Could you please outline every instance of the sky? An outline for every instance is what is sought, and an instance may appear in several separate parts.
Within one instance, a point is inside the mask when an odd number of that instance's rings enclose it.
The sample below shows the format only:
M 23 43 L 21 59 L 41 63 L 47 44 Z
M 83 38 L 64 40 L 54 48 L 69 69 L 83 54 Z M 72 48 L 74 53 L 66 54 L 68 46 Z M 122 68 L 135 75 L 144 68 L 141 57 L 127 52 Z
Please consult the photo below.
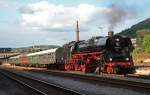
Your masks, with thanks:
M 108 31 L 112 30 L 116 33 L 120 32 L 125 29 L 129 28 L 133 25 L 137 23 L 150 17 L 150 13 L 149 12 L 150 8 L 149 3 L 150 5 L 150 0 L 0 0 L 0 47 L 9 47 L 13 48 L 20 47 L 24 47 L 36 45 L 62 45 L 70 41 L 76 40 L 76 34 L 75 36 L 76 26 L 76 21 L 79 20 L 80 34 L 80 40 L 86 40 L 94 36 L 106 36 Z

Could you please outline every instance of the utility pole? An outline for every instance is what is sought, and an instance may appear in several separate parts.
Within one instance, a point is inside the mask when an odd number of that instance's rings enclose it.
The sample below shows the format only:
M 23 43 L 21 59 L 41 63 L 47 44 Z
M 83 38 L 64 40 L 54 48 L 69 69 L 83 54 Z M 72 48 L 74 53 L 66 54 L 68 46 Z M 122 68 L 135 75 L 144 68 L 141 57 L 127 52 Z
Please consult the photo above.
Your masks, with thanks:
M 76 40 L 78 43 L 79 39 L 79 24 L 77 19 L 76 30 Z

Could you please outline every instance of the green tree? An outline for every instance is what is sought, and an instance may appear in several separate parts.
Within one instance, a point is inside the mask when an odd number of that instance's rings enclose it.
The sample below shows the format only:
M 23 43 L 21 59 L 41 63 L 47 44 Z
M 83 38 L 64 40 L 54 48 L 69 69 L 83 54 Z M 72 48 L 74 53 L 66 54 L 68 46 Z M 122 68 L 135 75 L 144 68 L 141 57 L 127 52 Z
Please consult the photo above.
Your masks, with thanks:
M 145 35 L 143 39 L 143 46 L 142 46 L 144 50 L 145 53 L 150 53 L 150 35 Z
M 150 35 L 150 29 L 144 29 L 140 30 L 136 32 L 137 34 L 137 45 L 140 47 L 142 47 L 143 43 L 142 45 L 143 41 L 143 39 L 145 35 Z
M 141 29 L 143 30 L 139 30 L 135 33 L 137 33 L 137 40 L 136 44 L 137 42 L 137 47 L 133 50 L 132 54 L 134 55 L 139 53 L 146 52 L 147 50 L 145 52 L 145 47 L 144 49 L 145 46 L 144 41 L 143 43 L 145 35 L 150 35 L 150 29 Z

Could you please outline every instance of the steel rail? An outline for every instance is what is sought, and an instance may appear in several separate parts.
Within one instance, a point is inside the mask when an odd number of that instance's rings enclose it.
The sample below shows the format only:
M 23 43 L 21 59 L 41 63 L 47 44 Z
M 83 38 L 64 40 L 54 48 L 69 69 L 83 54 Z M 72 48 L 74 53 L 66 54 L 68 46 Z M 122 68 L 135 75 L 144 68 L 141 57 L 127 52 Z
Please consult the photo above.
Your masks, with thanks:
M 37 94 L 38 95 L 48 95 L 43 92 L 25 83 L 21 81 L 16 78 L 10 76 L 1 71 L 0 72 L 0 73 L 4 75 L 6 77 L 16 82 L 29 89 L 30 90 L 31 90 Z

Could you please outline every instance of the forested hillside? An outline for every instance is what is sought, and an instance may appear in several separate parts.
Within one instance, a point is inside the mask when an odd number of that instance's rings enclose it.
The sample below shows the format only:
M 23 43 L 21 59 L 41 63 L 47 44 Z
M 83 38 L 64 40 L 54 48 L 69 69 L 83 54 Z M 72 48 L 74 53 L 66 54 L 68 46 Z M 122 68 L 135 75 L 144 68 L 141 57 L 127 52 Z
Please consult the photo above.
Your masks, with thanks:
M 150 18 L 147 19 L 134 25 L 130 28 L 124 30 L 121 32 L 117 34 L 121 35 L 124 35 L 132 38 L 136 38 L 137 36 L 137 32 L 144 29 L 150 29 Z

